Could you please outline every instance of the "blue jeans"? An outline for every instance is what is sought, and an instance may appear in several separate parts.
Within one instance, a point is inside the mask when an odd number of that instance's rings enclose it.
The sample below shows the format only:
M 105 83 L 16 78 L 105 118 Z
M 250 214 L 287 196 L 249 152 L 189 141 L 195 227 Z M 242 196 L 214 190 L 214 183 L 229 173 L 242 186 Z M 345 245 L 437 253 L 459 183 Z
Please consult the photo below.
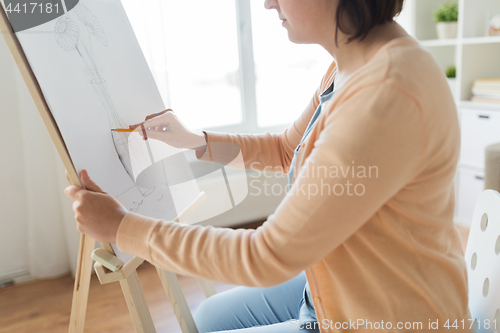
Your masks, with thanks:
M 319 333 L 319 330 L 299 329 L 298 321 L 299 315 L 299 304 L 302 298 L 306 279 L 305 273 L 303 272 L 296 277 L 282 284 L 268 288 L 238 287 L 215 295 L 202 302 L 194 315 L 194 319 L 200 333 L 224 331 L 226 333 L 266 333 L 270 332 L 283 333 L 287 332 L 304 333 Z

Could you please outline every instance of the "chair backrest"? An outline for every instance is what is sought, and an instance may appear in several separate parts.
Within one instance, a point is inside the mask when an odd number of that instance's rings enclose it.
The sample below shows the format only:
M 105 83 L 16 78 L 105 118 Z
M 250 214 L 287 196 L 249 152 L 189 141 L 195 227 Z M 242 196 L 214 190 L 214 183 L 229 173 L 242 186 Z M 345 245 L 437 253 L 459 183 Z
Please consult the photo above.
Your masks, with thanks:
M 500 332 L 500 193 L 493 190 L 486 190 L 480 195 L 475 208 L 468 241 L 465 257 L 467 265 L 469 293 L 469 306 L 472 318 L 476 319 L 474 326 L 474 332 L 487 333 Z

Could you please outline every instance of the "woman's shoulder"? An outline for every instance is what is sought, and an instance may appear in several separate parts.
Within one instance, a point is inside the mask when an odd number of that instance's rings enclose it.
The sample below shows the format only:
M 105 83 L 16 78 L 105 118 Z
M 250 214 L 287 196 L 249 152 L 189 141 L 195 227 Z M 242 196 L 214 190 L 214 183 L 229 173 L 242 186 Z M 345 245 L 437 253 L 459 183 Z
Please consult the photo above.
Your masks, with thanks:
M 428 65 L 429 57 L 432 58 L 432 55 L 424 48 L 420 44 L 416 39 L 409 35 L 404 37 L 395 38 L 383 45 L 367 63 L 353 74 L 347 83 L 345 87 L 356 88 L 372 84 L 377 84 L 386 80 L 397 80 L 403 77 L 411 77 L 414 72 L 418 72 L 424 66 Z
M 450 161 L 455 161 L 459 138 L 458 118 L 455 103 L 445 76 L 442 70 L 430 52 L 423 47 L 413 37 L 394 40 L 384 47 L 342 87 L 338 90 L 329 105 L 325 109 L 325 115 L 333 114 L 332 118 L 351 117 L 357 114 L 362 114 L 368 118 L 379 120 L 384 123 L 392 124 L 394 128 L 403 126 L 420 127 L 425 137 L 425 151 L 430 154 L 438 151 Z
M 394 92 L 398 91 L 403 93 L 410 97 L 421 107 L 434 105 L 439 100 L 445 100 L 446 104 L 453 106 L 453 98 L 447 82 L 444 73 L 431 53 L 419 43 L 416 39 L 411 36 L 397 38 L 392 40 L 382 47 L 368 63 L 357 71 L 339 92 L 339 97 L 341 95 L 349 96 L 353 93 L 367 87 L 381 85 L 388 83 L 394 87 Z

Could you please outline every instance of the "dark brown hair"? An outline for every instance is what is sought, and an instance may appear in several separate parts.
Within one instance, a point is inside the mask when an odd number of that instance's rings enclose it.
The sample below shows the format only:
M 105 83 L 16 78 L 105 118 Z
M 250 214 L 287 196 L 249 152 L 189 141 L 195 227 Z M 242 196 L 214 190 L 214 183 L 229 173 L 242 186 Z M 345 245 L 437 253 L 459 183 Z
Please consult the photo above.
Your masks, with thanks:
M 399 15 L 403 8 L 403 4 L 404 0 L 339 0 L 336 16 L 337 24 L 335 35 L 337 40 L 339 30 L 349 36 L 347 43 L 357 39 L 363 40 L 375 26 L 392 21 L 395 16 Z

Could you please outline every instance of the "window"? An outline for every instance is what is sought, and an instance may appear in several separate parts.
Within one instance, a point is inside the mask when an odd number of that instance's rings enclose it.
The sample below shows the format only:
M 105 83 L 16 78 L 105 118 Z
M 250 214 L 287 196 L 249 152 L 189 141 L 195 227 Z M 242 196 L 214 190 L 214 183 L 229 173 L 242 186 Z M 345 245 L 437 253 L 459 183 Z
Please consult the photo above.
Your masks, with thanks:
M 275 10 L 264 10 L 263 1 L 252 0 L 251 5 L 255 64 L 257 111 L 258 127 L 264 127 L 292 123 L 304 110 L 319 85 L 322 78 L 332 61 L 331 56 L 320 45 L 299 45 L 291 43 L 288 39 L 286 29 L 281 26 L 281 22 Z
M 193 128 L 232 132 L 254 132 L 282 130 L 296 119 L 308 104 L 332 60 L 328 53 L 319 46 L 291 44 L 288 39 L 275 11 L 266 11 L 263 5 L 265 0 L 192 0 L 188 1 L 168 0 L 151 0 L 147 6 L 134 0 L 122 0 L 123 3 L 154 76 L 166 105 L 174 110 L 188 127 Z

